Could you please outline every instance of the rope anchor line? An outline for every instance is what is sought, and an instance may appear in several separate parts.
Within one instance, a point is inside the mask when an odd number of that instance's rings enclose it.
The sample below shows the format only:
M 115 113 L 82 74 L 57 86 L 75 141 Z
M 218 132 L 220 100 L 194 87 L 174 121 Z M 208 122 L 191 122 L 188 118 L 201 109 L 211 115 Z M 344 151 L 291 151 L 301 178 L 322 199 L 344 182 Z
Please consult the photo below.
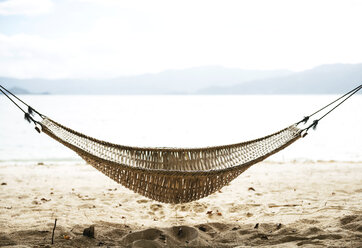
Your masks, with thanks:
M 308 116 L 306 116 L 300 121 L 295 124 L 298 125 L 302 123 L 305 124 L 310 120 L 310 118 L 323 110 L 338 102 L 339 100 L 340 102 L 327 112 L 319 118 L 314 120 L 313 121 L 310 125 L 303 129 L 303 135 L 301 136 L 305 137 L 306 136 L 309 129 L 311 128 L 314 130 L 316 130 L 317 126 L 321 120 L 329 114 L 343 103 L 352 96 L 362 89 L 362 84 L 352 90 L 348 92 L 342 96 L 331 102 L 315 112 Z
M 24 113 L 24 119 L 28 122 L 30 123 L 33 122 L 35 126 L 35 130 L 39 133 L 41 133 L 41 126 L 39 122 L 33 118 L 35 113 L 43 119 L 45 116 L 41 114 L 29 105 L 23 101 L 11 92 L 5 88 L 1 85 L 0 86 L 0 91 L 15 105 Z M 25 110 L 16 103 L 8 94 L 9 94 L 21 103 L 27 106 L 27 110 Z

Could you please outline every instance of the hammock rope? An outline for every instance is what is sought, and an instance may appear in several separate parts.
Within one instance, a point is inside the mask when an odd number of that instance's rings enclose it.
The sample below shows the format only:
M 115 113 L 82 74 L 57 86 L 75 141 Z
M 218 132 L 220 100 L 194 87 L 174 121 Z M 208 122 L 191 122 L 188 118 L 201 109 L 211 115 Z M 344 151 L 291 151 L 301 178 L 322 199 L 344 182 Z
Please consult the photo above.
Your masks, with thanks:
M 319 121 L 361 89 L 362 85 L 358 87 L 312 114 L 308 118 L 338 102 L 333 108 L 306 128 L 302 129 L 298 127 L 306 118 L 290 126 L 270 135 L 250 141 L 229 145 L 198 148 L 160 148 L 134 147 L 114 144 L 93 138 L 71 129 L 41 114 L 0 85 L 0 91 L 5 95 L 26 114 L 30 116 L 35 113 L 43 120 L 39 122 L 31 117 L 31 121 L 35 124 L 37 131 L 42 132 L 74 151 L 88 163 L 107 176 L 126 187 L 149 198 L 166 203 L 183 203 L 193 201 L 207 196 L 217 191 L 226 185 L 254 164 L 261 161 L 285 148 L 307 134 L 309 128 L 316 126 Z M 21 108 L 7 93 L 14 97 L 28 108 L 28 112 Z
M 297 125 L 301 123 L 302 123 L 306 124 L 310 118 L 328 107 L 339 101 L 341 101 L 339 103 L 319 118 L 314 120 L 311 125 L 307 127 L 303 130 L 307 131 L 311 128 L 313 128 L 315 130 L 320 120 L 321 120 L 330 113 L 343 103 L 349 98 L 355 94 L 361 89 L 362 89 L 362 85 L 357 86 L 357 87 L 346 93 L 340 97 L 326 105 L 320 109 L 309 115 L 304 117 L 302 120 L 296 123 Z
M 329 114 L 343 103 L 348 99 L 359 91 L 362 87 L 362 85 L 360 85 L 353 90 L 347 93 L 343 96 L 341 97 L 329 104 L 325 107 L 324 108 L 319 110 L 311 115 L 311 116 L 317 113 L 341 99 L 344 97 L 346 98 L 344 99 L 318 119 L 314 120 L 312 124 L 305 129 L 307 132 L 311 127 L 315 130 L 320 120 L 321 120 Z

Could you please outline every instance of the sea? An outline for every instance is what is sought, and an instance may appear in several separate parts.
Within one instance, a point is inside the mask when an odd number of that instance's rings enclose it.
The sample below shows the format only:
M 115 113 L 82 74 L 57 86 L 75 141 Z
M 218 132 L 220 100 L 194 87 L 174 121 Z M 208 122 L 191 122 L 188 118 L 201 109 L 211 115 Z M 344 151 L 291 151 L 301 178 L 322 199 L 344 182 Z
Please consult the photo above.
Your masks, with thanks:
M 139 95 L 135 96 L 123 95 L 20 95 L 22 99 L 41 113 L 62 124 L 87 135 L 103 140 L 118 144 L 145 147 L 201 147 L 230 144 L 255 139 L 272 133 L 299 121 L 305 116 L 314 112 L 338 97 L 337 95 L 207 95 Z M 307 136 L 280 152 L 267 159 L 274 162 L 342 161 L 355 162 L 362 162 L 362 94 L 352 97 L 320 121 L 316 130 L 310 130 Z M 5 97 L 0 95 L 0 163 L 78 163 L 82 161 L 75 153 L 44 134 L 36 132 L 34 125 L 26 122 L 21 111 Z

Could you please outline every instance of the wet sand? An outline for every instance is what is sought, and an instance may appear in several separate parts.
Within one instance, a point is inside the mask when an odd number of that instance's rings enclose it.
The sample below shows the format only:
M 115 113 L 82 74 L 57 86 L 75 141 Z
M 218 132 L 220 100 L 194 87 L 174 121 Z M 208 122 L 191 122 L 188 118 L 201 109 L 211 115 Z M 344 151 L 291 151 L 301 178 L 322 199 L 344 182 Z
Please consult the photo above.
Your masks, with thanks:
M 88 165 L 83 164 L 73 165 L 64 163 L 54 164 L 0 164 L 0 246 L 23 247 L 91 247 L 95 246 L 142 247 L 247 247 L 251 246 L 280 247 L 362 247 L 362 163 L 327 162 L 289 163 L 277 163 L 265 162 L 253 166 L 221 191 L 199 201 L 178 205 L 163 204 L 145 198 L 122 187 Z M 83 236 L 83 230 L 93 225 L 95 229 L 95 238 Z M 50 245 L 55 218 L 57 223 L 54 235 L 54 245 Z

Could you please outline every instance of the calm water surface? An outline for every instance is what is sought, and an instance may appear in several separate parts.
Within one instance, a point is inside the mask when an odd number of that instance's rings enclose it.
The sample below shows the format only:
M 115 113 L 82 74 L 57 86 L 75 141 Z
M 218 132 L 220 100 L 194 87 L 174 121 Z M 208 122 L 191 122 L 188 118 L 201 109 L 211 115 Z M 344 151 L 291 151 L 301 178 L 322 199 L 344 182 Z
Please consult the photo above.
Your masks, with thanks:
M 250 96 L 74 96 L 52 95 L 41 96 L 33 95 L 21 96 L 27 102 L 42 113 L 59 122 L 73 129 L 94 137 L 115 143 L 136 146 L 183 147 L 193 147 L 219 145 L 234 143 L 256 138 L 272 133 L 300 120 L 303 116 L 311 113 L 338 97 L 329 95 L 318 96 L 314 95 Z M 362 161 L 362 94 L 353 97 L 321 121 L 316 131 L 310 131 L 310 135 L 272 157 L 268 160 L 284 162 L 298 160 L 321 160 Z M 50 138 L 44 134 L 38 134 L 31 125 L 24 121 L 22 113 L 3 96 L 0 96 L 0 162 L 35 162 L 44 161 L 48 162 L 62 161 L 77 162 L 81 160 L 76 154 Z

